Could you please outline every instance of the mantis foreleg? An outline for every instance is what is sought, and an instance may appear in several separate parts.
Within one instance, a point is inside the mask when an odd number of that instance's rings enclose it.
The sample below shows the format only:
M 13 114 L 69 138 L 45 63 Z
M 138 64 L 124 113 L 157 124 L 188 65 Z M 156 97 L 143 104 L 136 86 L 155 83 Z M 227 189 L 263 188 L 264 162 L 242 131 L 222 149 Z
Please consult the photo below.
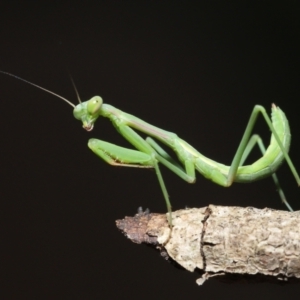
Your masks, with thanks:
M 133 145 L 141 151 L 129 149 L 99 140 L 95 139 L 90 139 L 88 145 L 91 150 L 101 158 L 108 163 L 115 166 L 135 167 L 144 168 L 154 168 L 166 203 L 167 209 L 169 213 L 169 224 L 172 225 L 172 210 L 167 190 L 160 171 L 157 158 L 159 156 L 144 139 L 128 126 L 124 125 L 120 125 L 118 129 L 123 136 Z

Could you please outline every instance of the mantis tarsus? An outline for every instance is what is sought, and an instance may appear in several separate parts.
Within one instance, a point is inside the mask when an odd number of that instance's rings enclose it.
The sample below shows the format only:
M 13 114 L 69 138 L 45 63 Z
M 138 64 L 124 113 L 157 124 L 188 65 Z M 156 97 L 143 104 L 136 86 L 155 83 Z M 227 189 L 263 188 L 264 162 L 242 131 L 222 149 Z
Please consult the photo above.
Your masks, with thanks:
M 204 156 L 190 145 L 175 134 L 156 127 L 132 115 L 126 113 L 108 104 L 104 104 L 101 97 L 96 96 L 82 103 L 74 84 L 74 86 L 79 102 L 76 106 L 65 98 L 33 83 L 9 73 L 0 71 L 2 73 L 19 79 L 62 99 L 74 108 L 73 113 L 75 118 L 81 121 L 85 130 L 91 131 L 97 119 L 101 116 L 110 119 L 117 131 L 138 150 L 134 150 L 122 147 L 93 138 L 89 140 L 88 146 L 92 151 L 106 162 L 114 166 L 120 166 L 144 168 L 154 168 L 169 212 L 169 222 L 171 226 L 171 206 L 166 188 L 159 167 L 159 162 L 189 183 L 194 183 L 196 179 L 195 169 L 205 177 L 222 186 L 228 187 L 234 182 L 250 182 L 264 178 L 271 175 L 279 192 L 280 197 L 289 210 L 293 211 L 286 199 L 277 179 L 275 172 L 282 162 L 286 160 L 299 186 L 300 178 L 288 154 L 291 136 L 288 121 L 282 110 L 273 104 L 272 109 L 272 121 L 262 106 L 255 105 L 237 151 L 230 166 L 223 165 Z M 258 135 L 251 135 L 257 118 L 261 112 L 272 133 L 270 144 L 266 150 L 261 139 Z M 263 156 L 252 164 L 243 166 L 244 162 L 251 151 L 257 143 Z M 175 152 L 180 162 L 176 162 L 153 138 L 157 139 Z M 150 136 L 145 139 L 138 134 L 135 130 Z

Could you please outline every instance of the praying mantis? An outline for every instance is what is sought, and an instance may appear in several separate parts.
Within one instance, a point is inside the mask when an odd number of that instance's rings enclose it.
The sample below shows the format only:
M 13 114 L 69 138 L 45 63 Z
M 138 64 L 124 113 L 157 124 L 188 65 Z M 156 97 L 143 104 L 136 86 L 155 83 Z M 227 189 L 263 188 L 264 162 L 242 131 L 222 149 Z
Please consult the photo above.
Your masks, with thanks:
M 88 131 L 92 130 L 96 121 L 100 117 L 108 118 L 120 134 L 138 150 L 121 147 L 92 137 L 88 143 L 88 147 L 98 156 L 110 165 L 115 166 L 143 168 L 154 168 L 164 197 L 169 215 L 169 224 L 172 225 L 172 209 L 167 190 L 159 166 L 159 162 L 188 183 L 194 183 L 196 179 L 196 170 L 205 177 L 222 186 L 228 187 L 234 182 L 250 182 L 272 176 L 282 201 L 291 212 L 292 210 L 286 199 L 275 172 L 285 158 L 299 186 L 300 178 L 288 154 L 291 137 L 288 121 L 283 111 L 273 103 L 272 108 L 271 120 L 264 107 L 255 104 L 242 139 L 230 166 L 223 165 L 206 157 L 174 133 L 156 127 L 130 114 L 124 112 L 108 104 L 105 104 L 100 96 L 94 96 L 90 100 L 82 102 L 72 79 L 72 82 L 79 102 L 76 106 L 70 101 L 63 97 L 38 85 L 10 73 L 0 71 L 0 73 L 14 77 L 49 93 L 61 99 L 73 107 L 73 114 L 75 118 L 82 122 L 83 128 Z M 258 114 L 262 115 L 272 133 L 270 144 L 266 150 L 261 137 L 255 134 L 251 136 Z M 250 152 L 257 143 L 262 153 L 262 157 L 250 165 L 243 165 Z M 171 149 L 176 154 L 178 161 L 172 158 L 158 143 L 155 139 Z M 145 139 L 135 131 L 141 132 L 147 135 Z

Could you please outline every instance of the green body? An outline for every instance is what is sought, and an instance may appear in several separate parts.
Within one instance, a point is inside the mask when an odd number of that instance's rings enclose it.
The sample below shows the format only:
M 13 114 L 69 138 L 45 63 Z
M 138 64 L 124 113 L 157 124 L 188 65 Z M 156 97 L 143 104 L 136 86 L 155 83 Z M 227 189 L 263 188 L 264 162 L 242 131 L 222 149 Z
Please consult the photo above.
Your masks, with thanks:
M 161 129 L 150 124 L 132 115 L 123 112 L 108 104 L 102 104 L 98 114 L 98 116 L 109 118 L 120 133 L 122 133 L 122 127 L 127 126 L 138 130 L 150 136 L 155 138 L 169 147 L 175 152 L 183 165 L 188 161 L 192 162 L 196 169 L 206 178 L 222 186 L 228 186 L 227 181 L 230 167 L 207 158 L 194 148 L 175 134 Z M 284 160 L 284 156 L 273 134 L 272 134 L 270 144 L 263 156 L 252 164 L 238 167 L 234 180 L 236 182 L 250 182 L 267 177 L 274 173 Z M 94 151 L 95 141 L 106 144 L 99 144 L 99 149 L 104 149 L 108 156 L 114 160 L 115 152 L 123 158 L 120 164 L 128 163 L 135 167 L 140 167 L 144 165 L 148 165 L 149 160 L 144 157 L 144 152 L 150 154 L 154 151 L 148 146 L 144 147 L 139 142 L 133 145 L 140 150 L 130 154 L 131 150 L 127 152 L 128 149 L 120 147 L 99 140 L 91 139 L 88 146 Z M 291 136 L 288 121 L 284 113 L 279 107 L 272 106 L 272 123 L 285 150 L 289 151 Z M 96 120 L 94 116 L 89 123 L 89 116 L 86 114 L 88 101 L 77 105 L 74 111 L 74 116 L 83 122 L 85 128 L 90 129 Z
M 96 96 L 87 101 L 75 105 L 63 97 L 35 84 L 9 73 L 0 71 L 0 73 L 16 78 L 45 91 L 63 100 L 74 108 L 74 117 L 82 122 L 83 126 L 87 131 L 91 131 L 97 119 L 101 116 L 110 119 L 117 131 L 133 145 L 137 150 L 129 149 L 96 139 L 90 139 L 88 145 L 91 150 L 110 165 L 144 168 L 154 168 L 156 172 L 169 212 L 169 221 L 171 225 L 171 206 L 168 195 L 158 164 L 161 163 L 187 182 L 192 183 L 196 180 L 195 170 L 199 171 L 203 176 L 222 186 L 227 187 L 234 182 L 250 182 L 264 178 L 268 176 L 272 176 L 282 201 L 291 211 L 292 209 L 287 202 L 275 172 L 282 162 L 286 160 L 299 186 L 300 178 L 288 154 L 291 137 L 288 121 L 283 111 L 272 104 L 272 121 L 262 106 L 255 105 L 238 148 L 230 166 L 224 165 L 207 158 L 175 134 L 156 127 L 132 115 L 125 113 L 109 104 L 103 104 L 102 97 Z M 259 135 L 251 135 L 259 113 L 262 114 L 268 126 L 272 133 L 270 145 L 266 149 Z M 255 145 L 258 145 L 262 153 L 262 157 L 250 165 L 242 165 Z M 179 162 L 175 161 L 154 139 L 158 140 L 174 151 L 178 158 Z M 145 140 L 135 130 L 142 132 L 149 136 Z M 76 92 L 80 103 L 79 96 L 74 85 Z
M 102 97 L 96 96 L 90 100 L 79 104 L 74 109 L 75 118 L 82 121 L 84 129 L 91 131 L 95 122 L 99 116 L 109 118 L 119 133 L 125 137 L 138 151 L 121 147 L 95 139 L 91 139 L 88 144 L 91 150 L 107 162 L 113 165 L 136 167 L 144 168 L 151 167 L 155 168 L 167 203 L 168 211 L 171 212 L 171 207 L 166 189 L 159 170 L 158 163 L 161 163 L 189 183 L 196 182 L 195 170 L 199 171 L 203 176 L 224 187 L 230 186 L 234 182 L 252 182 L 272 175 L 284 203 L 291 209 L 286 200 L 277 178 L 274 173 L 282 162 L 286 159 L 299 185 L 299 177 L 288 155 L 291 137 L 288 121 L 283 111 L 274 105 L 272 107 L 272 122 L 262 106 L 256 105 L 253 110 L 245 132 L 239 147 L 230 166 L 224 165 L 207 158 L 190 145 L 175 134 L 156 127 L 132 115 L 126 113 L 108 104 L 103 104 Z M 251 136 L 259 112 L 263 115 L 272 133 L 270 144 L 266 150 L 258 134 Z M 264 155 L 252 164 L 243 166 L 243 162 L 257 143 Z M 167 152 L 161 148 L 155 140 L 159 141 L 175 152 L 180 163 L 174 161 Z M 145 140 L 135 130 L 142 132 L 148 136 Z

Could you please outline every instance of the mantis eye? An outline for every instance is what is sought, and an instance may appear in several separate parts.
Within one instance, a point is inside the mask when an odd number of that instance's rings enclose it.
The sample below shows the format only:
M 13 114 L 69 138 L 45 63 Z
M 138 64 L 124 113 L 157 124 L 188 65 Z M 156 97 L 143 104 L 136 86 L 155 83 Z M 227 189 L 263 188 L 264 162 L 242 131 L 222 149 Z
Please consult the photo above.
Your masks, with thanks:
M 87 111 L 90 115 L 94 115 L 98 113 L 100 109 L 103 102 L 102 98 L 98 96 L 95 96 L 88 101 L 87 106 Z

